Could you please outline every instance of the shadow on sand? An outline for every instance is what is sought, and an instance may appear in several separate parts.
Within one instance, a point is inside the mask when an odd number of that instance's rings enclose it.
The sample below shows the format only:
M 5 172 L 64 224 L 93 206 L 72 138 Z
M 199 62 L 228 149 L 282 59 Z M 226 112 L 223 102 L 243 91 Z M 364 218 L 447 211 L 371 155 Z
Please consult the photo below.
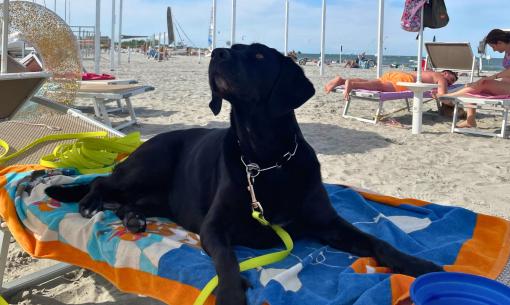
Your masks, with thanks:
M 374 132 L 356 130 L 344 128 L 331 124 L 309 123 L 301 123 L 300 127 L 307 141 L 315 150 L 317 154 L 334 155 L 338 155 L 360 153 L 364 153 L 371 150 L 389 146 L 391 141 Z M 230 126 L 230 123 L 217 121 L 213 121 L 204 126 L 179 124 L 160 125 L 162 124 L 144 124 L 124 129 L 126 133 L 137 130 L 141 131 L 143 139 L 147 139 L 152 137 L 159 133 L 175 130 L 194 128 L 226 128 Z

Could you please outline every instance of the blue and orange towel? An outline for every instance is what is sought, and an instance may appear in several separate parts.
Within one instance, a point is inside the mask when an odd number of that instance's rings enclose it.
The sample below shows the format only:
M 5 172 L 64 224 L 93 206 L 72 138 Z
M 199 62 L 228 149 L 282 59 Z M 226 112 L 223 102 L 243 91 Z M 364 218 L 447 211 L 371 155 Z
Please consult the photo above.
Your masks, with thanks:
M 34 257 L 56 259 L 89 269 L 102 275 L 124 291 L 151 296 L 169 304 L 192 304 L 201 288 L 216 274 L 211 259 L 201 250 L 198 236 L 183 229 L 169 220 L 156 218 L 150 219 L 146 233 L 132 234 L 125 230 L 116 216 L 110 211 L 101 212 L 91 219 L 82 218 L 77 212 L 77 204 L 62 204 L 47 197 L 43 192 L 48 185 L 88 182 L 96 175 L 77 175 L 71 170 L 45 170 L 40 166 L 14 166 L 0 170 L 0 214 L 21 246 Z M 355 191 L 350 188 L 333 185 L 326 185 L 332 203 L 341 215 L 361 229 L 384 239 L 405 252 L 429 259 L 453 271 L 462 271 L 496 278 L 508 264 L 510 245 L 510 223 L 500 218 L 477 214 L 463 208 L 443 206 L 413 199 L 402 199 Z M 291 255 L 282 262 L 242 273 L 252 285 L 247 292 L 250 304 L 269 304 L 273 305 L 294 304 L 347 304 L 358 305 L 369 304 L 388 305 L 399 304 L 408 297 L 408 289 L 414 278 L 398 274 L 390 274 L 391 270 L 377 265 L 372 258 L 359 258 L 310 240 L 298 240 Z M 241 260 L 282 249 L 258 250 L 237 246 L 236 255 Z M 212 304 L 214 298 L 210 298 L 206 304 Z

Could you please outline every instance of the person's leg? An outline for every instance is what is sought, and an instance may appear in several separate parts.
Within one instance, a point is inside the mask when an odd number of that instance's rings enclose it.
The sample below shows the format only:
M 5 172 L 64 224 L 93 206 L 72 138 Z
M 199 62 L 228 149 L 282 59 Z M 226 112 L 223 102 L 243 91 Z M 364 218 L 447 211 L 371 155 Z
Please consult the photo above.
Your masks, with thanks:
M 326 93 L 332 92 L 334 88 L 338 86 L 344 85 L 347 79 L 342 78 L 341 76 L 338 76 L 336 77 L 330 81 L 325 85 L 325 89 Z M 354 78 L 350 79 L 350 80 L 358 82 L 366 82 L 370 80 L 359 78 Z
M 447 94 L 447 96 L 461 96 L 468 93 L 474 94 L 485 93 L 492 95 L 510 95 L 510 88 L 509 83 L 506 79 L 502 81 L 490 80 L 484 80 L 480 82 L 475 86 L 470 87 L 466 87 L 462 89 L 451 94 Z M 476 127 L 476 108 L 466 108 L 467 117 L 465 121 L 458 124 L 457 127 L 461 128 Z
M 369 80 L 357 81 L 354 79 L 349 79 L 345 82 L 344 99 L 348 100 L 350 92 L 354 89 L 362 89 L 380 91 L 393 91 L 395 90 L 393 86 L 390 82 L 383 82 L 379 79 L 373 80 Z

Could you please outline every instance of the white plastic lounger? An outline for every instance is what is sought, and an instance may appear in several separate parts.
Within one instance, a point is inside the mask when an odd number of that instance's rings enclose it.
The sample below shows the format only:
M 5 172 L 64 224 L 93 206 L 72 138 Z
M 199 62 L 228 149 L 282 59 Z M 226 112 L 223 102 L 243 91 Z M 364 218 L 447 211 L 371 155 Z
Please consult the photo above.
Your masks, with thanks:
M 506 138 L 507 137 L 508 115 L 510 108 L 510 97 L 499 98 L 497 97 L 493 98 L 489 97 L 485 98 L 472 96 L 465 96 L 461 97 L 451 98 L 455 105 L 451 130 L 452 134 L 454 132 L 472 134 L 487 136 Z M 500 133 L 496 133 L 483 131 L 477 128 L 456 128 L 457 121 L 456 116 L 459 106 L 466 108 L 475 108 L 483 110 L 490 110 L 500 112 L 502 113 L 502 121 Z
M 121 101 L 124 100 L 131 119 L 114 127 L 114 128 L 119 130 L 126 127 L 137 123 L 136 115 L 131 102 L 131 97 L 140 94 L 150 91 L 153 91 L 155 88 L 151 86 L 134 84 L 128 85 L 116 85 L 101 83 L 81 82 L 80 88 L 77 93 L 77 97 L 86 98 L 92 98 L 94 101 L 94 107 L 95 115 L 103 121 L 108 126 L 112 127 L 111 121 L 108 115 L 108 113 L 122 110 Z M 117 107 L 110 109 L 106 109 L 106 104 L 112 102 L 117 102 Z

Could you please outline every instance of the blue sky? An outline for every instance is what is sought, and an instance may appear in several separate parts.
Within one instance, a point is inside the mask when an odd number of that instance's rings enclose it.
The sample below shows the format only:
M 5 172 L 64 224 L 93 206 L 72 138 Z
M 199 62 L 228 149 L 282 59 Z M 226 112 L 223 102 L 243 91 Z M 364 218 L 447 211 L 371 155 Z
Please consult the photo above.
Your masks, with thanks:
M 206 47 L 212 0 L 124 0 L 123 33 L 147 35 L 166 31 L 166 7 L 171 6 L 176 20 L 196 46 Z M 344 53 L 357 53 L 365 50 L 369 54 L 375 54 L 377 45 L 377 26 L 378 0 L 327 0 L 326 35 L 326 53 L 338 53 L 342 44 Z M 510 0 L 445 0 L 451 22 L 443 29 L 426 29 L 424 39 L 429 42 L 435 34 L 437 41 L 469 41 L 474 49 L 480 40 L 493 28 L 510 28 Z M 284 0 L 237 0 L 236 42 L 241 43 L 261 42 L 280 50 L 284 49 Z M 306 53 L 320 53 L 321 8 L 322 0 L 290 0 L 289 48 Z M 416 33 L 406 32 L 400 28 L 400 18 L 402 13 L 404 0 L 385 0 L 384 45 L 386 55 L 416 55 Z M 69 0 L 71 4 L 71 25 L 94 25 L 95 0 Z M 231 0 L 217 0 L 217 14 L 218 46 L 225 46 L 226 41 L 230 40 Z M 101 30 L 103 35 L 111 35 L 111 0 L 101 0 Z M 58 14 L 64 16 L 64 0 L 56 0 Z M 40 4 L 45 4 L 53 10 L 54 0 L 36 0 Z M 490 53 L 494 57 L 502 57 L 501 53 Z M 117 10 L 120 4 L 117 0 Z

